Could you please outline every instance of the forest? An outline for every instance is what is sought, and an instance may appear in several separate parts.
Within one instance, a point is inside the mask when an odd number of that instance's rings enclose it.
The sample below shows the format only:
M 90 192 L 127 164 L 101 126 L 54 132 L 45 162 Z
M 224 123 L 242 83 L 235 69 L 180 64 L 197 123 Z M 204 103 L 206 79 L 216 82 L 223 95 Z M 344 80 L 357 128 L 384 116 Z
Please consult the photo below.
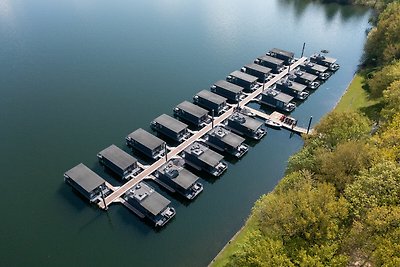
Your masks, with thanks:
M 379 0 L 375 1 L 364 0 L 344 1 L 324 1 L 368 5 L 376 9 L 376 18 L 372 20 L 375 25 L 368 34 L 362 66 L 358 74 L 362 77 L 362 86 L 368 96 L 375 104 L 365 107 L 343 111 L 335 110 L 324 117 L 314 129 L 314 134 L 305 137 L 305 146 L 290 158 L 285 176 L 272 192 L 263 196 L 257 201 L 247 222 L 245 236 L 237 245 L 237 249 L 232 252 L 223 266 L 400 266 L 400 72 L 400 1 Z

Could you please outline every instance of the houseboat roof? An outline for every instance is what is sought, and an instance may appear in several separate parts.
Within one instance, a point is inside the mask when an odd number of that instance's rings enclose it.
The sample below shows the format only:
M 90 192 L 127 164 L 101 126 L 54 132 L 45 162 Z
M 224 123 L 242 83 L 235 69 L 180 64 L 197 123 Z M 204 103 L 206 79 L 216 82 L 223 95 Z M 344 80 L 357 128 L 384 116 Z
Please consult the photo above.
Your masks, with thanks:
M 179 133 L 184 130 L 188 127 L 188 125 L 166 114 L 162 114 L 153 121 L 155 122 L 175 132 L 175 133 Z
M 214 93 L 207 90 L 202 90 L 196 94 L 197 96 L 207 100 L 211 102 L 219 105 L 224 103 L 228 100 L 226 98 Z
M 118 147 L 114 145 L 112 145 L 99 152 L 99 154 L 108 160 L 121 169 L 125 170 L 137 162 L 137 159 L 133 157 Z
M 271 62 L 278 65 L 282 65 L 284 62 L 283 60 L 273 57 L 267 55 L 263 55 L 259 57 L 258 58 L 258 59 L 263 61 L 270 62 Z
M 276 54 L 279 54 L 286 57 L 292 58 L 294 57 L 294 53 L 289 51 L 281 50 L 283 49 L 274 48 L 269 51 Z
M 287 104 L 291 102 L 291 101 L 295 98 L 291 96 L 279 91 L 272 89 L 267 89 L 266 91 L 261 94 L 263 94 L 271 96 L 275 99 L 282 102 Z
M 263 122 L 257 120 L 243 114 L 242 114 L 235 112 L 235 113 L 231 115 L 230 119 L 239 121 L 241 124 L 247 128 L 252 130 L 255 131 L 260 128 L 263 124 Z
M 320 60 L 331 64 L 336 62 L 337 60 L 337 59 L 329 57 L 327 57 L 321 54 L 317 53 L 315 55 L 314 53 L 311 57 L 315 58 Z
M 295 75 L 302 78 L 303 79 L 313 82 L 314 81 L 319 77 L 317 76 L 300 70 L 294 70 L 290 72 L 290 75 Z
M 105 183 L 105 180 L 98 175 L 82 163 L 81 163 L 66 172 L 65 175 L 67 176 L 81 186 L 85 191 L 90 192 L 97 188 Z
M 304 66 L 309 67 L 314 69 L 322 73 L 326 71 L 327 69 L 328 71 L 328 68 L 324 66 L 316 64 L 316 63 L 309 62 L 305 62 L 301 64 Z
M 216 152 L 215 152 L 202 144 L 198 142 L 195 142 L 187 148 L 185 150 L 186 153 L 194 154 L 195 155 L 201 160 L 207 164 L 211 166 L 215 166 L 219 164 L 219 163 L 224 157 L 220 154 Z
M 135 198 L 140 204 L 143 207 L 153 215 L 156 216 L 166 208 L 171 202 L 166 198 L 160 194 L 147 184 L 147 183 L 141 182 L 131 188 L 129 192 L 133 198 Z
M 228 82 L 224 80 L 220 80 L 216 82 L 215 81 L 214 85 L 225 89 L 235 93 L 237 94 L 242 92 L 244 89 L 244 88 L 235 84 Z
M 254 70 L 265 74 L 269 74 L 271 72 L 271 68 L 266 67 L 258 64 L 252 63 L 244 65 L 245 68 L 253 69 Z
M 243 72 L 239 71 L 235 70 L 237 71 L 235 71 L 231 73 L 230 72 L 230 76 L 236 77 L 242 80 L 252 83 L 256 82 L 258 79 L 258 77 L 253 76 Z
M 164 144 L 165 142 L 161 139 L 153 135 L 141 128 L 140 128 L 128 135 L 128 137 L 132 138 L 132 139 L 141 144 L 152 150 L 153 150 Z
M 277 83 L 282 85 L 286 87 L 294 90 L 299 92 L 303 92 L 307 87 L 306 85 L 295 82 L 284 78 L 284 79 L 279 80 Z
M 208 110 L 207 110 L 196 105 L 192 103 L 187 101 L 184 101 L 178 105 L 177 104 L 177 108 L 178 108 L 199 118 L 200 118 L 208 114 Z
M 237 135 L 226 129 L 220 126 L 218 126 L 209 132 L 211 133 L 209 134 L 217 136 L 225 143 L 231 146 L 232 147 L 237 147 L 242 144 L 245 140 L 245 138 L 240 137 L 242 136 Z
M 173 181 L 184 189 L 186 190 L 190 188 L 198 179 L 198 177 L 189 171 L 184 168 L 180 166 L 175 165 L 172 161 L 169 161 L 169 162 L 162 166 L 158 171 L 169 177 Z

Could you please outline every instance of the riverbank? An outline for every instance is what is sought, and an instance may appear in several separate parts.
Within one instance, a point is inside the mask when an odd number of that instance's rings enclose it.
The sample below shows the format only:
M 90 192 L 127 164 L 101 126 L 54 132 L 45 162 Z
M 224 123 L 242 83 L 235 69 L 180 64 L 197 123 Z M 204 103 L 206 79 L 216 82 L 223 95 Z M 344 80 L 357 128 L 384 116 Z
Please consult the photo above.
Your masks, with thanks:
M 364 81 L 364 77 L 356 73 L 343 95 L 338 102 L 335 107 L 331 112 L 336 111 L 341 112 L 362 110 L 369 107 L 373 107 L 378 102 L 375 100 L 371 100 L 368 96 L 367 92 L 363 88 Z M 250 216 L 243 227 L 234 235 L 217 255 L 212 261 L 209 265 L 209 267 L 221 267 L 225 266 L 228 262 L 230 256 L 234 254 L 234 252 L 238 250 L 241 243 L 246 238 L 249 233 L 256 229 L 256 224 L 254 219 Z

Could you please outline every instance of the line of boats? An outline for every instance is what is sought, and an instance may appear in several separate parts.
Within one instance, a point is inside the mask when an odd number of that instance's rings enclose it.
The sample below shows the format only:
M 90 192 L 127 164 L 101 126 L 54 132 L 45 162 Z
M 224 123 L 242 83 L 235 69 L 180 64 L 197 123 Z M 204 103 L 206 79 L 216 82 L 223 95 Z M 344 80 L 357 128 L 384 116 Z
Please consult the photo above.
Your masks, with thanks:
M 173 109 L 173 116 L 163 114 L 154 119 L 149 125 L 156 135 L 140 128 L 126 136 L 126 144 L 135 153 L 146 157 L 150 163 L 167 156 L 168 151 L 175 149 L 170 144 L 180 144 L 192 136 L 194 132 L 214 122 L 214 118 L 222 115 L 231 108 L 236 109 L 222 124 L 213 126 L 209 132 L 188 146 L 178 156 L 168 160 L 148 177 L 173 193 L 178 194 L 191 201 L 203 191 L 203 185 L 192 171 L 205 172 L 217 178 L 229 168 L 222 154 L 226 154 L 240 159 L 250 149 L 245 142 L 246 138 L 259 140 L 267 134 L 264 123 L 271 127 L 280 127 L 279 122 L 270 120 L 264 122 L 252 117 L 255 116 L 245 108 L 235 106 L 251 93 L 260 88 L 268 81 L 295 62 L 294 53 L 274 48 L 264 55 L 259 57 L 252 63 L 246 65 L 239 71 L 232 72 L 223 80 L 215 82 L 209 90 L 202 90 L 193 97 L 193 103 L 185 100 Z M 275 83 L 272 87 L 266 88 L 256 99 L 259 103 L 288 113 L 297 107 L 293 100 L 302 101 L 308 97 L 308 90 L 315 90 L 339 68 L 335 59 L 326 57 L 320 54 L 315 54 L 297 68 L 289 71 L 288 75 Z M 176 210 L 170 205 L 170 201 L 159 193 L 145 181 L 140 181 L 122 195 L 122 199 L 140 218 L 147 218 L 156 226 L 162 226 L 175 216 Z M 113 187 L 84 164 L 81 163 L 64 173 L 64 180 L 69 184 L 91 203 L 105 202 L 105 198 L 113 192 Z M 136 158 L 114 145 L 112 145 L 97 153 L 99 163 L 114 174 L 120 181 L 125 182 L 134 178 L 149 166 L 141 165 Z

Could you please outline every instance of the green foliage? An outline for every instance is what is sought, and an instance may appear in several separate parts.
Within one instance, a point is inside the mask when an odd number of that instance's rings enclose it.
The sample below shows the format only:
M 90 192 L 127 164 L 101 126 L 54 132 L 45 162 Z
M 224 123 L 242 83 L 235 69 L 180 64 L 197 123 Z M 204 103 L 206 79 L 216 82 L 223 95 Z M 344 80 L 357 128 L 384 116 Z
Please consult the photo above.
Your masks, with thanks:
M 385 10 L 379 15 L 377 27 L 371 30 L 368 36 L 367 42 L 365 46 L 366 59 L 366 63 L 374 66 L 379 65 L 383 65 L 387 64 L 396 59 L 400 58 L 400 1 L 393 1 L 392 3 L 388 4 Z
M 350 209 L 353 216 L 360 218 L 366 214 L 370 209 L 383 206 L 396 205 L 400 205 L 400 166 L 396 163 L 389 161 L 384 161 L 377 164 L 368 170 L 364 171 L 355 179 L 354 183 L 348 185 L 345 191 L 345 196 L 350 204 Z
M 325 150 L 322 140 L 315 138 L 311 138 L 306 141 L 306 146 L 297 153 L 291 156 L 288 161 L 288 165 L 286 171 L 287 174 L 297 171 L 303 170 L 307 170 L 313 173 L 318 172 L 320 163 L 319 165 L 318 159 L 316 156 L 318 150 Z
M 378 98 L 382 96 L 384 91 L 385 90 L 394 82 L 398 80 L 400 80 L 400 61 L 398 61 L 393 64 L 389 65 L 385 67 L 381 70 L 375 73 L 373 77 L 369 80 L 368 81 L 368 85 L 371 95 L 371 97 Z
M 379 134 L 380 135 L 374 136 L 372 140 L 375 144 L 379 150 L 382 157 L 396 162 L 400 162 L 400 130 L 399 132 L 400 126 L 400 113 L 397 113 L 389 124 L 387 124 Z
M 400 113 L 400 80 L 395 80 L 397 81 L 392 82 L 390 86 L 385 90 L 383 94 L 384 98 L 384 107 L 381 111 L 381 114 L 385 121 L 390 121 L 392 120 L 394 115 L 398 113 Z
M 339 112 L 333 111 L 323 118 L 319 124 L 315 128 L 316 135 L 322 142 L 327 148 L 331 149 L 335 147 L 338 143 L 343 142 L 354 140 L 360 140 L 365 139 L 368 135 L 370 131 L 370 122 L 367 118 L 356 112 Z

